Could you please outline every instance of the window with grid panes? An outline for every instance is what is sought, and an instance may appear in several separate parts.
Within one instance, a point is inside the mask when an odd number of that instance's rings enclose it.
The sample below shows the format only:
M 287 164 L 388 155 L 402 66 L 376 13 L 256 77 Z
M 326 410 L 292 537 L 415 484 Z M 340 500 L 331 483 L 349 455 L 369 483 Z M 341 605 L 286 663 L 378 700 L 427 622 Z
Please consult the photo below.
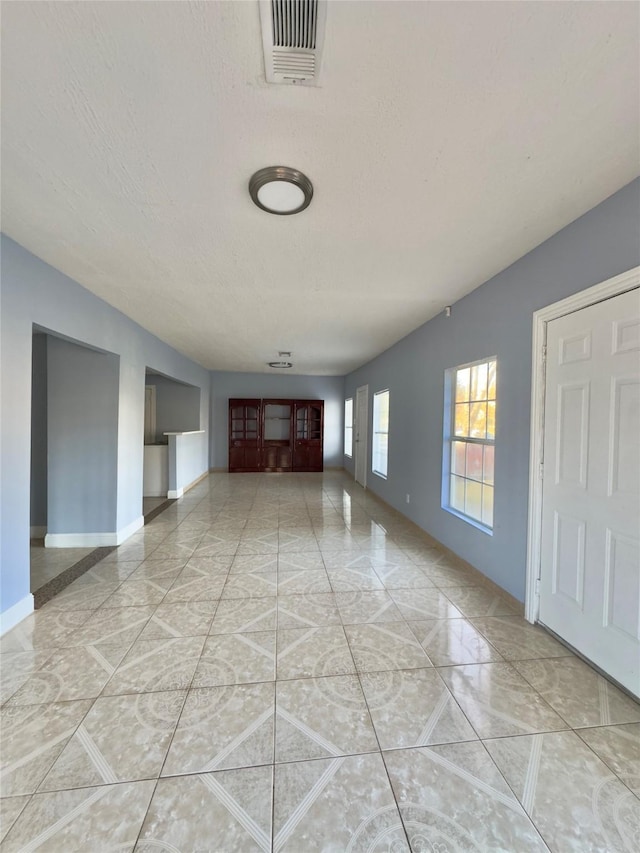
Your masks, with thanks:
M 344 420 L 344 454 L 348 457 L 352 457 L 353 447 L 353 399 L 348 397 L 345 401 Z
M 496 358 L 487 360 L 451 370 L 451 410 L 450 415 L 448 467 L 448 508 L 488 529 L 493 530 L 495 434 L 496 412 Z
M 388 460 L 389 409 L 389 390 L 374 393 L 373 404 L 373 430 L 372 453 L 372 472 L 384 478 L 387 478 Z

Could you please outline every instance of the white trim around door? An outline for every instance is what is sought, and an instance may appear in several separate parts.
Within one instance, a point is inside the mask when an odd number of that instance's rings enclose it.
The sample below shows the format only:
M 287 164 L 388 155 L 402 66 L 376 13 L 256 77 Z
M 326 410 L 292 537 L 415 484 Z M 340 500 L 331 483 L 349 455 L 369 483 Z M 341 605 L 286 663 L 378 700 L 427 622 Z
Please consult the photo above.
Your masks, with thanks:
M 545 418 L 544 406 L 545 394 L 547 324 L 553 320 L 628 291 L 640 286 L 640 270 L 639 266 L 535 312 L 533 316 L 530 448 L 528 531 L 525 603 L 525 618 L 535 624 L 539 615 L 539 587 L 541 560 L 543 457 Z

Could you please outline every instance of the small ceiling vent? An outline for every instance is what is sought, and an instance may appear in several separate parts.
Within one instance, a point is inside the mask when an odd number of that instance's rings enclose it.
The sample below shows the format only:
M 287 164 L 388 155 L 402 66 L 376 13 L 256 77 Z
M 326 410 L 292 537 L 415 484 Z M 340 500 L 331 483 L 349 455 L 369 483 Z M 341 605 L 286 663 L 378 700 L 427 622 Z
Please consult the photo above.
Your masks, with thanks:
M 324 27 L 326 15 L 327 0 L 259 0 L 265 65 L 266 80 L 270 83 L 318 86 L 321 53 L 324 37 Z

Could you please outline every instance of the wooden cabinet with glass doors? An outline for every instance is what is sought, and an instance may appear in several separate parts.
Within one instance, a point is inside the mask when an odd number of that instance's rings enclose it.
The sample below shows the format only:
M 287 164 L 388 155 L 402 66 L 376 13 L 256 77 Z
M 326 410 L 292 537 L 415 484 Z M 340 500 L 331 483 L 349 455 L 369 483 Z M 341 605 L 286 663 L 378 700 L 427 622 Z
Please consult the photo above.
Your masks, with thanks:
M 229 399 L 229 472 L 289 472 L 293 471 L 318 472 L 323 471 L 323 419 L 324 401 L 317 400 L 267 399 Z
M 229 401 L 229 472 L 254 472 L 262 470 L 262 453 L 261 440 L 262 412 L 261 399 L 234 399 Z

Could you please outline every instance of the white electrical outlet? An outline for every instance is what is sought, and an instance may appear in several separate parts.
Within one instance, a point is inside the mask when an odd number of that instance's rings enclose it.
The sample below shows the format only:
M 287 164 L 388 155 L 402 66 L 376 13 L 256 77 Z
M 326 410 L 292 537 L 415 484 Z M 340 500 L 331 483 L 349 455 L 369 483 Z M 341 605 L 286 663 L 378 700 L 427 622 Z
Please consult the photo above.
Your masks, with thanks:
M 409 504 L 410 502 L 410 494 L 406 494 L 406 503 Z

